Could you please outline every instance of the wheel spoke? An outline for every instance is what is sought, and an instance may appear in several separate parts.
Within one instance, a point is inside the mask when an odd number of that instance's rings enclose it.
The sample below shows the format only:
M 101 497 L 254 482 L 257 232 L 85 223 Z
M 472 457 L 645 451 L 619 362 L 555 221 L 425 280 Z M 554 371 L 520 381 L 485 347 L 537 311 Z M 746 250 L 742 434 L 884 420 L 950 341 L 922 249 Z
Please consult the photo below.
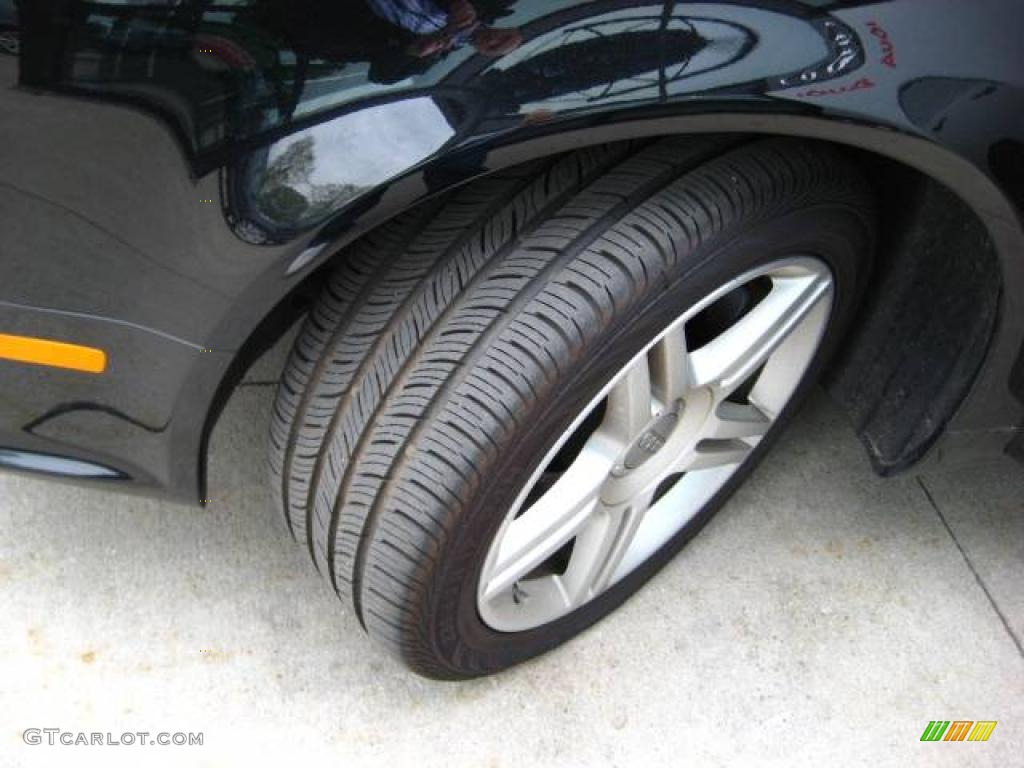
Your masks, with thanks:
M 697 443 L 691 455 L 679 466 L 682 471 L 691 471 L 708 469 L 729 465 L 738 464 L 747 458 L 753 446 L 741 439 L 705 439 Z
M 696 387 L 709 386 L 716 390 L 716 399 L 724 399 L 761 366 L 803 319 L 820 302 L 826 300 L 830 293 L 831 281 L 824 275 L 784 276 L 774 278 L 772 290 L 746 315 L 707 344 L 690 354 L 690 385 Z
M 650 374 L 654 396 L 659 401 L 663 410 L 669 409 L 675 401 L 683 398 L 687 391 L 689 378 L 688 369 L 688 356 L 684 323 L 679 323 L 664 336 L 651 350 L 650 361 Z
M 761 437 L 766 433 L 773 421 L 758 408 L 751 404 L 739 404 L 723 400 L 709 417 L 707 423 L 701 432 L 706 439 L 721 440 Z
M 603 592 L 608 586 L 631 543 L 653 499 L 653 489 L 623 504 L 612 506 L 599 503 L 598 509 L 577 536 L 569 569 L 562 580 L 571 606 L 576 606 Z
M 621 445 L 599 431 L 590 437 L 569 469 L 534 503 L 522 514 L 510 522 L 502 537 L 495 562 L 491 567 L 484 594 L 485 599 L 491 598 L 509 588 L 554 554 L 577 534 L 597 505 L 599 491 L 621 449 Z
M 600 430 L 624 445 L 640 434 L 652 418 L 652 394 L 649 365 L 646 355 L 641 355 L 609 392 L 606 412 Z

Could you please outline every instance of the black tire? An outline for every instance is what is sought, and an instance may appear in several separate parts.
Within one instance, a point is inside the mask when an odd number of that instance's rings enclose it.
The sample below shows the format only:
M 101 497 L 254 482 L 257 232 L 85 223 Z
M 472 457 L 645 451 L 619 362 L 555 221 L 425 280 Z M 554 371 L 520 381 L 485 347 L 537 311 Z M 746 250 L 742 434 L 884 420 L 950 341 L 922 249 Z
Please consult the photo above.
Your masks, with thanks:
M 447 199 L 413 211 L 357 244 L 333 274 L 298 338 L 278 392 L 271 435 L 272 476 L 290 528 L 369 632 L 418 673 L 437 678 L 461 678 L 497 671 L 559 645 L 611 611 L 670 559 L 745 478 L 812 385 L 851 317 L 866 275 L 873 237 L 871 198 L 854 168 L 831 147 L 793 140 L 687 137 L 595 147 L 496 174 L 462 188 Z M 826 335 L 790 403 L 744 465 L 693 521 L 637 570 L 576 611 L 540 628 L 510 634 L 494 631 L 481 620 L 476 607 L 476 582 L 489 544 L 516 496 L 554 440 L 618 369 L 683 310 L 735 276 L 783 254 L 813 254 L 832 267 L 836 291 Z

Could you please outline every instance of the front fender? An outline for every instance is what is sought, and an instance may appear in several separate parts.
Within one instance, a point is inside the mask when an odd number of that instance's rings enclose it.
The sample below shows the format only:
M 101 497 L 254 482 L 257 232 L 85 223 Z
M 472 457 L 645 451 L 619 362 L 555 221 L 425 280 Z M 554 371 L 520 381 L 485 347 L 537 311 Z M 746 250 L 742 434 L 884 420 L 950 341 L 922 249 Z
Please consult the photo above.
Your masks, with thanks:
M 416 34 L 363 5 L 321 0 L 260 0 L 232 5 L 120 6 L 76 0 L 19 1 L 18 54 L 0 57 L 0 109 L 18 119 L 0 126 L 1 192 L 15 203 L 0 210 L 2 231 L 19 230 L 0 264 L 0 324 L 33 317 L 18 307 L 84 315 L 116 363 L 102 385 L 57 374 L 6 377 L 0 409 L 0 446 L 11 452 L 70 455 L 112 468 L 128 483 L 184 499 L 204 498 L 203 451 L 217 409 L 254 350 L 268 341 L 268 317 L 347 243 L 409 206 L 494 169 L 586 144 L 667 133 L 736 132 L 805 136 L 860 147 L 913 166 L 956 191 L 986 225 L 1003 263 L 1003 319 L 983 376 L 957 418 L 975 428 L 995 428 L 1022 416 L 1007 412 L 1006 383 L 1012 358 L 1024 335 L 1023 234 L 1012 199 L 1023 199 L 1020 178 L 990 164 L 994 147 L 1020 146 L 1024 60 L 1015 38 L 1024 14 L 1014 0 L 992 0 L 971 9 L 953 0 L 826 3 L 769 0 L 693 3 L 631 1 L 480 0 L 472 27 Z M 121 412 L 116 440 L 100 440 L 64 410 L 30 435 L 25 426 L 63 403 L 84 402 Z M 173 348 L 174 369 L 160 372 L 160 387 L 138 387 L 152 372 L 132 365 L 156 340 Z M 429 34 L 447 38 L 437 51 L 422 55 Z M 60 332 L 75 335 L 75 323 L 60 321 Z

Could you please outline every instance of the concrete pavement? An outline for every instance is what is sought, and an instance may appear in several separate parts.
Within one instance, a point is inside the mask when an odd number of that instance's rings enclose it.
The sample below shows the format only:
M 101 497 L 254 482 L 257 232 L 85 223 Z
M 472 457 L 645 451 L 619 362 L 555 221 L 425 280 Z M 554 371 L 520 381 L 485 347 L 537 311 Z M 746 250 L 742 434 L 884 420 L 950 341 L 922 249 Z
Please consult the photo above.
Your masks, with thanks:
M 309 756 L 305 764 L 455 766 L 903 766 L 1021 765 L 1024 742 L 1024 470 L 1013 464 L 951 477 L 877 479 L 842 418 L 822 395 L 815 398 L 754 477 L 690 546 L 623 609 L 566 647 L 503 675 L 463 684 L 440 684 L 413 677 L 372 645 L 288 535 L 270 501 L 264 466 L 266 417 L 278 355 L 256 367 L 231 401 L 212 438 L 212 503 L 206 511 L 10 476 L 0 477 L 0 764 L 261 765 Z M 204 746 L 27 746 L 21 734 L 32 727 L 82 731 L 203 731 Z M 987 743 L 920 743 L 925 726 L 932 720 L 998 720 Z

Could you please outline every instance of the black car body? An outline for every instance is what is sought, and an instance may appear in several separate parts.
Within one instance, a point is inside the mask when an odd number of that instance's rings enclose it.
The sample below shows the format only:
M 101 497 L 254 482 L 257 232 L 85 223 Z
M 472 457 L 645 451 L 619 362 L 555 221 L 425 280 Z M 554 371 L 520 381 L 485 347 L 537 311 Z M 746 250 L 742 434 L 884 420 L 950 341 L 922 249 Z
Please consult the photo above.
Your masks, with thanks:
M 253 0 L 116 3 L 56 0 L 2 0 L 0 15 L 0 334 L 81 345 L 106 355 L 102 374 L 0 358 L 0 466 L 192 501 L 205 499 L 206 442 L 221 406 L 246 368 L 301 313 L 323 270 L 345 256 L 344 246 L 411 206 L 482 174 L 574 147 L 636 137 L 684 133 L 778 134 L 835 143 L 858 159 L 883 204 L 879 267 L 853 336 L 827 378 L 828 387 L 849 413 L 879 472 L 895 472 L 920 462 L 974 461 L 1021 449 L 1024 411 L 1024 48 L 1024 8 L 1015 0 L 956 0 L 655 2 L 651 0 L 499 0 L 477 3 L 473 28 L 438 45 L 418 41 L 407 20 L 381 13 L 382 2 Z

